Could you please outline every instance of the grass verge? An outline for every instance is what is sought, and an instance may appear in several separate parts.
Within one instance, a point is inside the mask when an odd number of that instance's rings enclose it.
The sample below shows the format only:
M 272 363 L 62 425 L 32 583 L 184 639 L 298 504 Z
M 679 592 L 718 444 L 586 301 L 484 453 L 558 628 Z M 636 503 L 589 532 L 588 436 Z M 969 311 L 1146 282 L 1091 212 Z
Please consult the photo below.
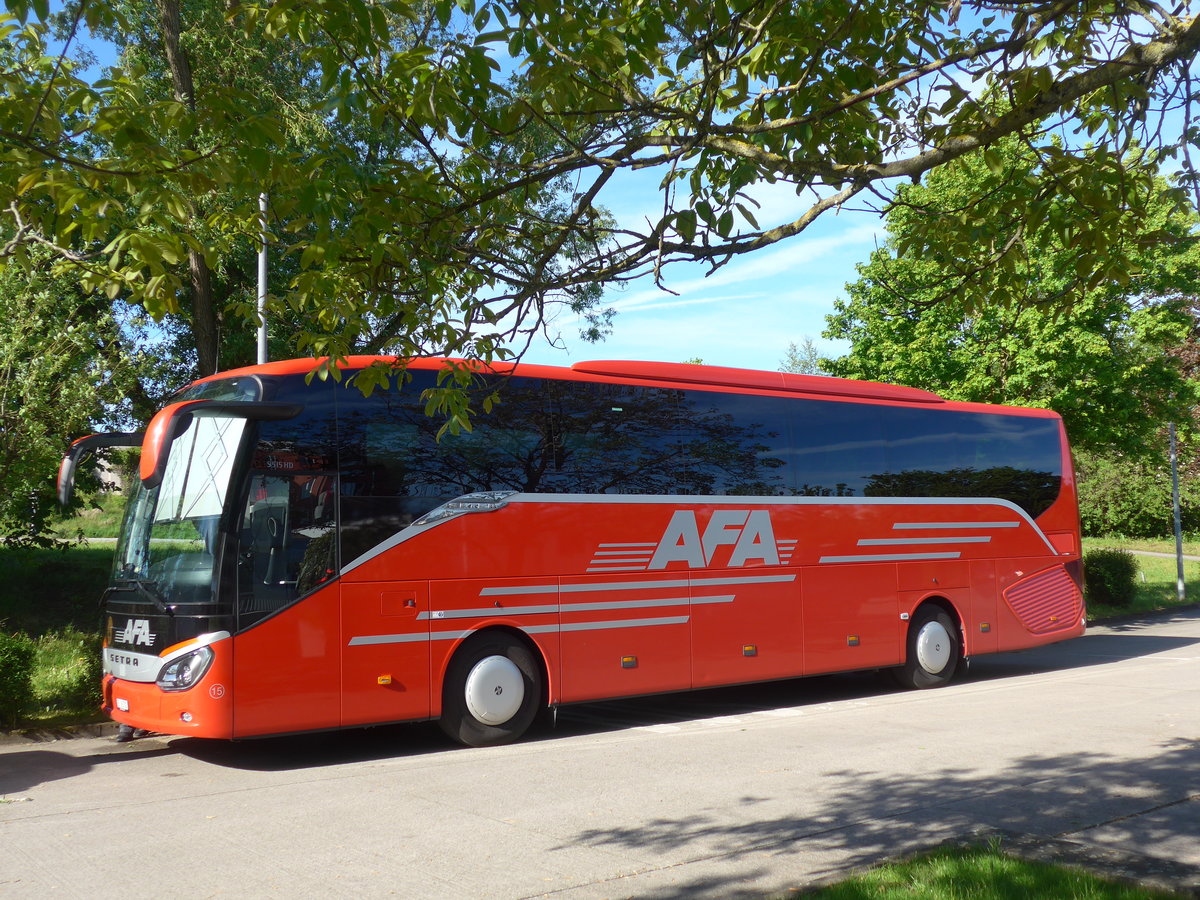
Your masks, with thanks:
M 98 602 L 108 579 L 114 547 L 73 546 L 57 549 L 0 549 L 0 631 L 24 633 L 34 641 L 32 692 L 24 701 L 21 725 L 48 727 L 99 720 L 100 716 L 100 617 Z
M 54 526 L 51 531 L 67 540 L 73 540 L 79 537 L 115 538 L 119 536 L 127 498 L 123 493 L 105 492 L 86 497 L 87 505 L 75 514 Z
M 1078 869 L 1018 859 L 1007 855 L 994 844 L 982 847 L 946 848 L 911 859 L 882 865 L 834 885 L 791 895 L 806 900 L 1027 900 L 1031 898 L 1055 898 L 1059 900 L 1171 900 L 1183 895 L 1109 880 Z
M 99 709 L 101 701 L 101 664 L 99 635 L 71 628 L 42 634 L 35 642 L 35 650 L 32 695 L 26 717 L 31 724 L 46 727 L 97 720 L 103 717 Z

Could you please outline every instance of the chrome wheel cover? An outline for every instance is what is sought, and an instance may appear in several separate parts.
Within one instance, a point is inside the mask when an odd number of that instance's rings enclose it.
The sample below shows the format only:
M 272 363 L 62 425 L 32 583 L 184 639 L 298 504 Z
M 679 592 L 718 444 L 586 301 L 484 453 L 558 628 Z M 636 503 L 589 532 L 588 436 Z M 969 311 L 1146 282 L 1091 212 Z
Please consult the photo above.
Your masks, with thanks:
M 480 660 L 472 668 L 466 679 L 465 690 L 466 707 L 474 718 L 487 725 L 500 725 L 511 719 L 521 707 L 524 697 L 524 680 L 520 669 L 506 656 L 493 655 Z
M 951 637 L 941 622 L 934 620 L 923 625 L 918 633 L 915 646 L 917 661 L 920 667 L 931 674 L 937 674 L 943 671 L 950 662 L 953 645 Z

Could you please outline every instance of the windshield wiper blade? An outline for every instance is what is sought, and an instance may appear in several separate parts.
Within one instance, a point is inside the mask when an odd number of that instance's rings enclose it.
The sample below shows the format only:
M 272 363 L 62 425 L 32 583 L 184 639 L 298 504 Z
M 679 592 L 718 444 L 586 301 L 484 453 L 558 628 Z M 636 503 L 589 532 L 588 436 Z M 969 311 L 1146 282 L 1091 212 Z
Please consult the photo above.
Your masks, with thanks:
M 162 612 L 172 617 L 176 614 L 174 608 L 167 605 L 156 591 L 152 589 L 154 582 L 135 578 L 123 578 L 117 580 L 115 584 L 107 589 L 102 600 L 106 598 L 111 591 L 131 586 L 140 594 L 151 601 Z

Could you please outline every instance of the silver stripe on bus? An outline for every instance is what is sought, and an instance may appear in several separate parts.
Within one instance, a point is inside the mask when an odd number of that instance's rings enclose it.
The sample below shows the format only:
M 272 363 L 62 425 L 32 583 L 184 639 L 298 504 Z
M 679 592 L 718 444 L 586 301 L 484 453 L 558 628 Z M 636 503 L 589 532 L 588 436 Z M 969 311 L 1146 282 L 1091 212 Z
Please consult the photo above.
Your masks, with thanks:
M 644 608 L 659 606 L 703 605 L 733 603 L 735 599 L 735 595 L 687 598 L 677 598 L 614 602 L 589 602 L 574 604 L 567 604 L 560 607 L 560 613 L 570 613 L 578 611 L 596 611 L 621 609 Z
M 689 616 L 679 616 L 657 618 L 622 620 L 603 622 L 571 623 L 559 626 L 559 630 L 563 632 L 602 630 L 639 627 L 649 627 L 665 625 L 686 624 L 689 620 Z
M 464 639 L 475 633 L 472 629 L 457 631 L 440 631 L 430 632 L 429 637 L 431 641 L 436 640 L 455 640 Z
M 530 634 L 541 634 L 586 631 L 604 630 L 635 627 L 650 627 L 664 625 L 686 624 L 689 620 L 688 616 L 668 617 L 632 620 L 619 620 L 604 622 L 571 623 L 560 625 L 523 626 L 522 630 Z
M 999 528 L 1013 528 L 1020 527 L 1021 523 L 1014 521 L 1005 521 L 1003 522 L 958 522 L 936 523 L 894 523 L 892 527 L 896 530 L 925 530 L 958 529 Z
M 688 623 L 690 616 L 681 616 L 620 620 L 529 626 L 521 629 L 530 634 L 604 630 L 683 624 Z M 463 631 L 442 631 L 425 634 L 396 634 L 357 636 L 350 639 L 349 646 L 363 646 L 463 639 L 475 633 L 472 629 Z
M 991 543 L 991 536 L 964 536 L 960 537 L 928 538 L 894 538 L 872 539 L 859 539 L 858 546 L 934 545 L 951 544 Z
M 700 585 L 726 586 L 793 582 L 798 578 L 796 574 L 780 575 L 711 577 L 654 581 L 604 582 L 581 584 L 549 584 L 518 586 L 496 586 L 482 588 L 479 596 L 506 596 L 530 594 L 595 592 L 625 590 L 679 589 Z
M 961 552 L 955 552 L 865 555 L 833 556 L 826 556 L 819 559 L 819 564 L 844 563 L 891 562 L 927 560 L 944 560 L 957 559 L 961 557 Z
M 601 601 L 556 605 L 503 608 L 488 607 L 473 609 L 421 612 L 417 617 L 417 621 L 488 617 L 505 617 L 612 610 L 638 609 L 645 608 L 732 603 L 736 599 L 735 595 L 687 598 L 681 597 L 626 601 Z
M 714 585 L 762 584 L 769 583 L 786 583 L 793 582 L 798 578 L 796 574 L 761 576 L 699 577 L 691 579 L 692 586 L 703 584 Z
M 361 646 L 429 641 L 431 636 L 427 633 L 418 633 L 416 634 L 401 634 L 357 636 L 350 639 L 348 646 Z
M 625 582 L 608 582 L 572 585 L 549 584 L 545 585 L 497 586 L 482 588 L 479 596 L 505 596 L 531 594 L 589 592 L 606 591 L 654 589 L 659 588 L 665 589 L 688 588 L 689 580 L 671 579 L 672 580 Z
M 417 621 L 430 620 L 439 620 L 476 617 L 492 615 L 517 616 L 550 614 L 557 613 L 560 609 L 558 604 L 549 605 L 506 608 L 499 609 L 495 607 L 476 609 L 421 611 L 416 617 Z

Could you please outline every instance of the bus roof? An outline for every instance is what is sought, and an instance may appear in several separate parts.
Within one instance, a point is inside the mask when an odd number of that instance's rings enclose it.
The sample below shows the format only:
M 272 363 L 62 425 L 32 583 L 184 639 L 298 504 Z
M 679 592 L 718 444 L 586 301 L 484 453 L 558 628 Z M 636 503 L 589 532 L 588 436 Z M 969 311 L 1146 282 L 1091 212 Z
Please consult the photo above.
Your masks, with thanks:
M 1001 412 L 1023 416 L 1059 418 L 1056 412 L 1042 408 L 948 400 L 933 392 L 906 386 L 817 375 L 808 375 L 686 363 L 614 360 L 597 360 L 574 363 L 570 368 L 530 363 L 471 363 L 478 371 L 572 381 L 600 379 L 613 379 L 628 382 L 654 383 L 788 393 L 813 397 L 934 405 L 974 412 Z M 230 370 L 197 380 L 197 384 L 227 378 L 253 375 L 276 376 L 307 374 L 325 360 L 318 358 L 299 358 Z M 343 371 L 352 372 L 375 363 L 393 364 L 394 356 L 349 356 L 341 367 Z M 447 362 L 466 362 L 439 358 L 420 358 L 409 361 L 409 367 L 422 370 L 438 369 Z
M 612 360 L 577 362 L 568 368 L 536 364 L 513 364 L 500 362 L 478 367 L 483 371 L 505 374 L 515 372 L 535 377 L 577 380 L 572 374 L 629 380 L 653 381 L 857 398 L 937 404 L 946 403 L 943 397 L 928 391 L 904 386 L 815 375 L 807 375 L 685 363 Z M 300 358 L 235 369 L 200 379 L 195 383 L 255 374 L 269 376 L 307 374 L 323 361 L 316 358 Z M 344 371 L 357 370 L 378 362 L 391 363 L 393 358 L 384 356 L 350 356 L 342 367 Z M 439 368 L 446 360 L 438 358 L 424 358 L 410 361 L 409 365 L 416 369 Z

